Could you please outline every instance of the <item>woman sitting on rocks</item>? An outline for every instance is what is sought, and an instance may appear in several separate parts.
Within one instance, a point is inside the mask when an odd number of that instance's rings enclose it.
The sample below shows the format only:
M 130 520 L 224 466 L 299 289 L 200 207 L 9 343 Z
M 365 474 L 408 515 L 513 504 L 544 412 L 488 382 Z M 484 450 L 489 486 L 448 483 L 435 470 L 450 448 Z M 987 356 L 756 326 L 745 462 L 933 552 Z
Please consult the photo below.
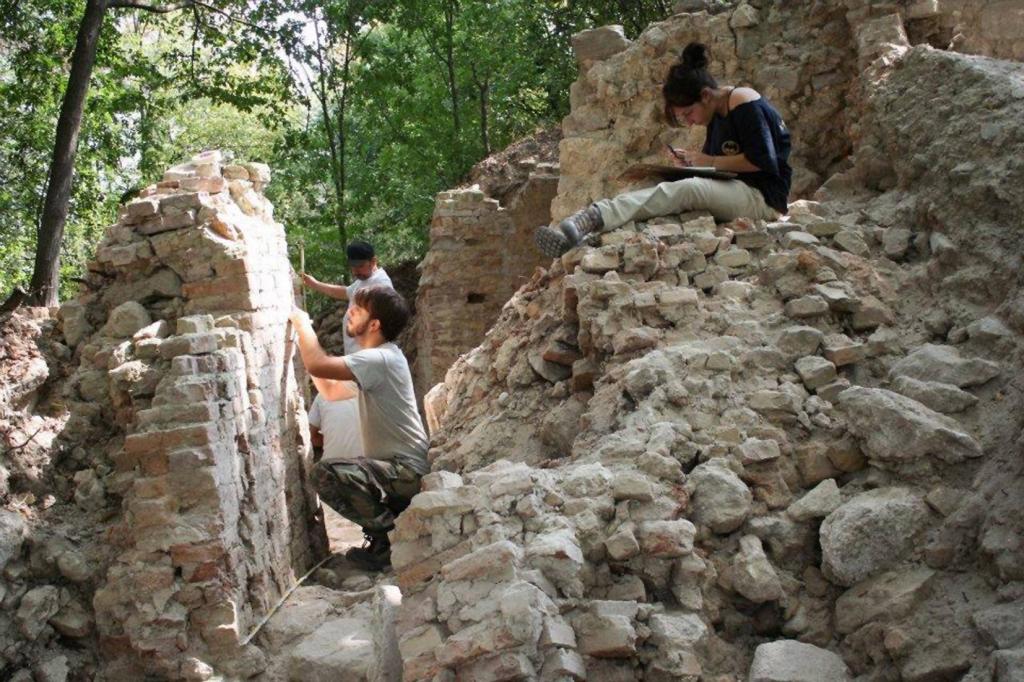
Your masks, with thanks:
M 665 113 L 670 125 L 702 125 L 707 127 L 707 136 L 702 151 L 671 150 L 677 165 L 703 167 L 736 173 L 736 179 L 716 179 L 696 177 L 667 182 L 599 201 L 563 220 L 557 227 L 542 226 L 535 232 L 535 242 L 545 255 L 556 257 L 577 245 L 589 233 L 613 229 L 630 221 L 697 210 L 708 210 L 717 221 L 726 222 L 741 217 L 771 220 L 786 212 L 792 172 L 788 163 L 790 135 L 779 113 L 754 89 L 743 87 L 720 86 L 707 70 L 708 50 L 702 43 L 690 43 L 683 51 L 679 62 L 673 65 L 662 88 Z

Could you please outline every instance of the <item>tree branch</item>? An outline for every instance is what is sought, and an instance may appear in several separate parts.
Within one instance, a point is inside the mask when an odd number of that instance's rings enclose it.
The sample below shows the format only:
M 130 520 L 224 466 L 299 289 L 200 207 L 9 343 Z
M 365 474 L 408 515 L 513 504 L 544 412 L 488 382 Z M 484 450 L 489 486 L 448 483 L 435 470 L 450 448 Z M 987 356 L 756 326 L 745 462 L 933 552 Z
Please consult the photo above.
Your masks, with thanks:
M 177 11 L 196 4 L 193 0 L 184 0 L 166 5 L 156 5 L 138 0 L 110 0 L 107 6 L 109 8 L 131 8 L 144 10 L 149 12 L 165 14 Z

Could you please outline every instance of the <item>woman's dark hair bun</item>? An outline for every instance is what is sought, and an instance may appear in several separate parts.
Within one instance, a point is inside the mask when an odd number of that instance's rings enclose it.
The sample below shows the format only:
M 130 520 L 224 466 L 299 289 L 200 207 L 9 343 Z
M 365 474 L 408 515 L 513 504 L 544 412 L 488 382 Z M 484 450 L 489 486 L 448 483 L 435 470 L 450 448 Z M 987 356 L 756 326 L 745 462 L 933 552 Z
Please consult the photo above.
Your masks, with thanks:
M 680 63 L 685 67 L 691 69 L 705 69 L 709 63 L 708 50 L 704 44 L 696 42 L 691 42 L 683 49 L 680 59 Z

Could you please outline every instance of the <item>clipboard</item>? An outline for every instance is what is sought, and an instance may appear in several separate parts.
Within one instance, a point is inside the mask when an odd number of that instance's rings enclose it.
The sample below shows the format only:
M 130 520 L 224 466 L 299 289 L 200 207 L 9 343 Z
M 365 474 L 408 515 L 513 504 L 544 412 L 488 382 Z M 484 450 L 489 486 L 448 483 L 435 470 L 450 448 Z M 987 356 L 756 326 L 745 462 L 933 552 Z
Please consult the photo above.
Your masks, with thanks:
M 728 171 L 721 171 L 711 167 L 680 167 L 656 164 L 636 164 L 626 169 L 617 179 L 621 181 L 640 181 L 647 180 L 672 181 L 695 177 L 726 180 L 737 178 L 737 173 Z

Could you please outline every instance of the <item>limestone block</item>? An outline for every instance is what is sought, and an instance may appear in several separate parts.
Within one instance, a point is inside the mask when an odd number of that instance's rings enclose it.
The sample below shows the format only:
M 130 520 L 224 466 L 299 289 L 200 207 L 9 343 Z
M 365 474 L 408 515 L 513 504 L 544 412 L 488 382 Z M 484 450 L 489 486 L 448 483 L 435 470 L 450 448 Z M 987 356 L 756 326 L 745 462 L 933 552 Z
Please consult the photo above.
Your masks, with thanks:
M 978 402 L 978 398 L 972 394 L 958 388 L 954 385 L 935 381 L 923 381 L 907 376 L 898 376 L 892 383 L 893 389 L 897 392 L 921 403 L 933 410 L 947 414 L 960 412 L 972 407 Z
M 760 17 L 756 8 L 744 2 L 737 7 L 732 14 L 729 20 L 730 27 L 734 29 L 745 29 L 757 26 L 760 22 Z
M 911 231 L 904 228 L 888 228 L 883 232 L 882 240 L 883 250 L 886 256 L 894 260 L 902 259 L 908 251 L 913 234 Z
M 47 621 L 60 611 L 60 591 L 56 586 L 46 585 L 30 590 L 22 597 L 14 618 L 20 632 L 28 640 L 36 640 L 47 625 Z
M 572 36 L 572 45 L 574 53 L 578 62 L 598 61 L 603 60 L 626 49 L 633 43 L 625 37 L 624 30 L 621 25 L 609 25 L 601 27 L 582 31 Z
M 20 555 L 26 529 L 26 525 L 21 514 L 4 509 L 0 509 L 0 569 L 10 560 Z
M 825 300 L 831 310 L 839 312 L 852 312 L 856 310 L 860 307 L 860 300 L 853 292 L 852 287 L 840 282 L 825 284 L 818 284 L 814 286 L 814 292 Z
M 759 538 L 755 535 L 747 535 L 740 538 L 740 547 L 733 560 L 731 576 L 734 589 L 752 602 L 759 603 L 778 600 L 783 596 L 783 590 L 777 574 L 764 552 Z
M 441 573 L 446 580 L 471 580 L 508 578 L 522 559 L 522 551 L 519 546 L 507 540 L 503 540 L 483 547 L 467 555 L 454 560 L 443 567 Z
M 613 246 L 606 246 L 599 249 L 585 249 L 582 258 L 580 265 L 585 272 L 599 274 L 619 269 L 621 262 L 619 251 L 617 247 Z
M 781 453 L 777 442 L 770 439 L 761 439 L 752 437 L 745 440 L 738 448 L 741 460 L 745 464 L 749 464 L 767 461 L 775 459 L 779 457 Z
M 289 678 L 313 682 L 333 682 L 340 679 L 368 679 L 371 666 L 375 658 L 372 622 L 367 618 L 338 617 L 327 620 L 313 632 L 299 641 L 289 653 L 287 666 Z
M 760 390 L 750 394 L 748 398 L 748 405 L 756 411 L 764 413 L 778 412 L 796 414 L 800 409 L 802 401 L 798 398 L 783 391 L 769 390 Z
M 526 547 L 527 562 L 532 566 L 541 570 L 545 576 L 568 596 L 582 596 L 582 584 L 580 580 L 580 573 L 584 565 L 583 554 L 574 533 L 566 528 L 541 534 L 534 538 Z
M 861 257 L 865 257 L 871 252 L 863 237 L 859 232 L 851 230 L 843 230 L 833 237 L 834 242 L 840 249 Z
M 853 387 L 838 395 L 838 404 L 847 416 L 849 431 L 861 439 L 864 452 L 870 459 L 886 462 L 910 461 L 929 455 L 950 463 L 983 455 L 980 444 L 971 436 L 963 431 L 958 422 L 937 412 L 914 400 L 888 390 Z
M 458 474 L 453 472 L 443 471 L 430 472 L 422 477 L 421 482 L 421 491 L 433 491 L 459 487 L 463 485 L 463 478 Z
M 785 311 L 786 315 L 792 318 L 799 319 L 817 317 L 828 313 L 829 307 L 826 301 L 818 295 L 809 295 L 793 299 L 789 301 L 785 304 Z
M 76 600 L 71 600 L 61 607 L 57 614 L 50 618 L 49 622 L 60 635 L 74 639 L 81 639 L 87 637 L 92 633 L 94 624 L 92 615 Z
M 719 250 L 714 257 L 715 262 L 719 265 L 730 268 L 736 268 L 743 267 L 751 263 L 751 253 L 745 249 L 739 248 L 733 248 L 726 250 Z
M 479 488 L 475 486 L 463 486 L 422 492 L 414 496 L 405 513 L 423 517 L 430 517 L 440 515 L 458 515 L 486 508 L 483 497 Z
M 656 613 L 651 616 L 648 622 L 651 632 L 651 641 L 661 649 L 681 649 L 689 651 L 699 650 L 706 642 L 708 634 L 708 627 L 698 614 L 680 614 Z
M 754 231 L 738 232 L 735 236 L 735 242 L 736 246 L 742 249 L 753 250 L 763 249 L 771 244 L 772 239 L 768 232 L 758 230 Z
M 842 634 L 851 634 L 863 625 L 888 620 L 897 620 L 911 613 L 918 604 L 929 595 L 934 572 L 926 567 L 902 571 L 896 571 L 885 573 L 856 584 L 837 599 L 835 607 L 835 622 L 837 631 Z
M 922 499 L 903 488 L 882 488 L 863 493 L 846 502 L 828 516 L 822 524 L 819 532 L 823 558 L 822 571 L 829 580 L 840 585 L 849 586 L 878 574 L 900 561 L 913 547 L 928 518 L 928 509 Z
M 687 486 L 691 491 L 692 517 L 696 523 L 707 526 L 715 533 L 723 534 L 731 532 L 742 525 L 749 512 L 752 499 L 751 491 L 734 472 L 715 460 L 711 460 L 695 467 L 688 478 Z
M 823 351 L 825 358 L 833 363 L 836 367 L 840 367 L 859 362 L 865 358 L 867 353 L 867 348 L 865 344 L 853 341 L 844 334 L 831 334 L 826 336 L 823 342 Z
M 892 312 L 874 296 L 867 296 L 860 300 L 859 305 L 850 318 L 850 323 L 853 330 L 858 331 L 871 330 L 883 325 L 892 325 L 894 318 Z
M 679 557 L 692 552 L 696 529 L 692 522 L 685 519 L 644 521 L 639 524 L 637 536 L 641 547 L 645 555 L 657 557 Z
M 838 487 L 834 478 L 828 478 L 821 482 L 801 498 L 788 507 L 787 514 L 796 521 L 804 521 L 825 517 L 840 506 L 842 502 Z
M 456 679 L 475 680 L 519 680 L 536 679 L 536 669 L 528 656 L 520 651 L 513 652 L 502 652 L 489 656 L 484 656 L 465 665 L 459 666 Z
M 610 485 L 614 500 L 632 499 L 642 501 L 650 501 L 654 496 L 652 484 L 649 478 L 637 472 L 627 471 L 614 473 Z
M 541 680 L 587 680 L 587 670 L 582 657 L 575 651 L 559 648 L 546 654 L 541 672 Z
M 821 682 L 826 679 L 832 682 L 848 682 L 851 678 L 848 668 L 840 657 L 828 650 L 794 640 L 780 640 L 758 645 L 748 676 L 748 682 Z
M 795 358 L 814 354 L 824 339 L 824 334 L 819 330 L 809 326 L 793 326 L 783 330 L 776 341 L 776 347 L 789 358 Z
M 105 325 L 101 331 L 102 335 L 118 338 L 129 338 L 141 329 L 153 322 L 148 311 L 140 304 L 134 301 L 127 301 L 112 310 Z
M 607 538 L 604 543 L 608 555 L 614 560 L 619 561 L 625 560 L 637 555 L 640 551 L 640 546 L 631 528 L 625 527 L 620 529 L 615 533 Z
M 703 290 L 710 290 L 716 285 L 729 279 L 729 270 L 723 266 L 717 265 L 706 267 L 708 268 L 693 277 L 693 282 L 696 287 Z
M 798 359 L 795 364 L 796 370 L 804 384 L 809 390 L 815 390 L 833 381 L 836 377 L 836 368 L 834 364 L 826 359 L 816 355 L 809 355 Z
M 1002 371 L 997 363 L 977 358 L 963 358 L 957 349 L 951 346 L 925 344 L 895 364 L 890 371 L 890 378 L 905 376 L 923 381 L 930 381 L 951 384 L 961 388 L 983 384 L 999 375 Z
M 974 625 L 986 641 L 998 649 L 1010 649 L 1024 644 L 1024 605 L 1019 599 L 1014 602 L 999 604 L 976 611 L 971 616 Z
M 635 654 L 638 636 L 631 617 L 625 615 L 586 613 L 576 619 L 574 625 L 579 653 L 600 658 L 626 658 Z
M 819 239 L 811 233 L 798 230 L 795 230 L 785 233 L 780 241 L 783 247 L 788 249 L 792 249 L 811 246 L 820 243 Z

